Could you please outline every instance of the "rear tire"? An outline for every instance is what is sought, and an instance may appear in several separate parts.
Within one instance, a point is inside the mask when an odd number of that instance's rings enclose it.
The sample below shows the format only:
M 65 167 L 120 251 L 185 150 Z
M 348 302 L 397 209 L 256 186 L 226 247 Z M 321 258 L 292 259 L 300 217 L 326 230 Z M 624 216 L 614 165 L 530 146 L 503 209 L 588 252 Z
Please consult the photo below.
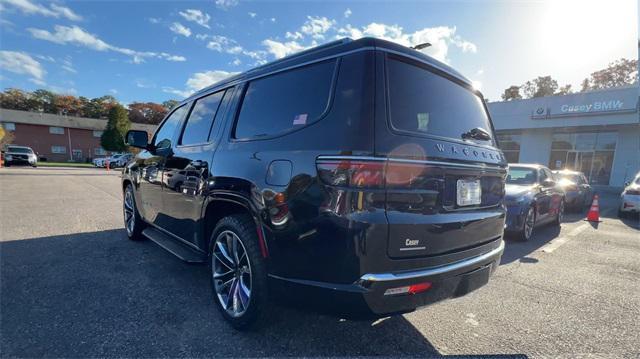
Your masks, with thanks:
M 134 193 L 132 184 L 128 184 L 125 188 L 123 202 L 123 212 L 125 228 L 127 235 L 130 240 L 143 240 L 147 238 L 142 235 L 145 226 L 144 222 L 139 213 L 136 206 Z
M 519 238 L 523 241 L 529 241 L 533 235 L 533 231 L 535 227 L 536 217 L 536 212 L 534 206 L 530 206 L 525 216 L 524 220 L 523 227 L 519 233 Z
M 559 207 L 558 212 L 555 219 L 553 223 L 554 226 L 561 226 L 562 221 L 564 217 L 565 205 L 564 199 L 561 199 L 561 201 Z
M 232 215 L 220 220 L 213 231 L 210 241 L 209 259 L 208 263 L 212 290 L 216 306 L 225 320 L 233 327 L 238 330 L 246 330 L 260 323 L 269 308 L 266 261 L 262 256 L 254 220 L 249 215 Z

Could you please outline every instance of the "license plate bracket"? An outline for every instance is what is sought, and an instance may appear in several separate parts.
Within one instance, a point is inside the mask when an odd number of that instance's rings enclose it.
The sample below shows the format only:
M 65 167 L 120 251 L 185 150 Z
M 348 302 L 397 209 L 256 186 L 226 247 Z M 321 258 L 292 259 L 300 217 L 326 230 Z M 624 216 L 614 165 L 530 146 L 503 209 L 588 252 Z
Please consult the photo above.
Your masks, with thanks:
M 457 179 L 456 204 L 459 206 L 464 206 L 479 205 L 481 202 L 481 187 L 479 179 Z

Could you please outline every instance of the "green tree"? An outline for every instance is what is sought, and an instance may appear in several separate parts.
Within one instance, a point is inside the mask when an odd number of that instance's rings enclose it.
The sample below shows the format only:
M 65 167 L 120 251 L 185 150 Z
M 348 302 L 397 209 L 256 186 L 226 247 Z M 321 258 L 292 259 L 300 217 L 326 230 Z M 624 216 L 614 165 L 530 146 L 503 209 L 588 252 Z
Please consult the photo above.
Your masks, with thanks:
M 0 94 L 0 107 L 8 109 L 27 111 L 31 110 L 30 109 L 29 98 L 29 94 L 21 90 L 13 88 L 9 88 Z
M 37 91 L 32 92 L 30 96 L 31 110 L 35 110 L 47 113 L 55 113 L 55 104 L 57 96 L 56 94 L 50 91 L 42 89 L 35 90 Z
M 557 95 L 565 95 L 573 93 L 571 84 L 567 84 L 567 85 L 560 87 L 556 93 L 554 94 Z
M 179 101 L 172 99 L 165 101 L 162 104 L 166 109 L 168 111 L 172 110 L 175 106 L 179 104 Z
M 504 92 L 501 96 L 503 101 L 508 101 L 518 99 L 522 99 L 522 95 L 520 93 L 520 86 L 517 86 L 513 85 L 508 88 L 504 90 Z
M 128 118 L 128 112 L 122 105 L 118 104 L 112 106 L 110 110 L 109 109 L 108 122 L 106 128 L 101 137 L 101 145 L 105 150 L 119 152 L 126 151 L 127 147 L 124 141 L 127 131 L 131 128 L 131 123 Z
M 556 80 L 552 79 L 551 76 L 540 76 L 535 79 L 526 82 L 522 87 L 524 94 L 526 98 L 534 98 L 547 96 L 551 96 L 555 94 L 558 88 L 558 84 Z
M 597 90 L 615 87 L 619 87 L 633 84 L 637 82 L 638 72 L 638 60 L 630 60 L 622 58 L 609 64 L 607 68 L 597 71 L 592 73 L 589 78 L 583 80 L 582 85 L 582 91 L 593 90 Z

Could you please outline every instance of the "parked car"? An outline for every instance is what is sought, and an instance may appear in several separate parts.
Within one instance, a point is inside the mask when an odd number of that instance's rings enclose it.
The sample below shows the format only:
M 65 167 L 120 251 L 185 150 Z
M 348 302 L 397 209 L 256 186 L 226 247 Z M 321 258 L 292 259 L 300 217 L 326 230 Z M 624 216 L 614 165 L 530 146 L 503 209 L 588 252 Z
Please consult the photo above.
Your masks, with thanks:
M 628 214 L 640 215 L 640 171 L 634 178 L 633 180 L 625 183 L 625 187 L 621 195 L 621 204 L 618 210 L 618 216 L 621 217 Z
M 236 328 L 246 328 L 267 311 L 267 293 L 281 292 L 329 305 L 337 314 L 379 316 L 400 313 L 453 296 L 461 296 L 484 285 L 498 265 L 503 251 L 505 160 L 494 139 L 494 130 L 483 98 L 459 72 L 417 51 L 383 40 L 366 38 L 355 41 L 340 40 L 288 57 L 222 81 L 196 93 L 176 106 L 159 126 L 151 141 L 145 131 L 128 131 L 127 144 L 143 150 L 122 170 L 123 208 L 126 231 L 130 239 L 149 238 L 187 262 L 208 262 L 214 301 L 222 316 Z
M 37 161 L 38 163 L 37 155 L 32 148 L 26 146 L 8 145 L 4 153 L 4 163 L 6 167 L 19 164 L 25 165 L 29 165 L 33 167 L 37 167 Z
M 591 204 L 593 197 L 593 191 L 586 178 L 582 172 L 567 170 L 557 170 L 553 172 L 555 179 L 560 187 L 564 190 L 566 203 L 567 208 L 571 208 L 576 210 L 580 210 Z
M 536 226 L 551 222 L 555 225 L 560 226 L 564 215 L 565 203 L 565 194 L 560 185 L 556 182 L 552 173 L 547 167 L 537 164 L 518 164 L 510 164 L 506 181 L 506 193 L 505 202 L 507 209 L 506 227 L 505 231 L 518 236 L 522 240 L 530 240 Z
M 92 161 L 95 167 L 105 167 L 105 162 L 108 157 L 100 157 L 98 158 L 94 158 Z
M 126 154 L 116 154 L 110 157 L 109 160 L 109 164 L 111 168 L 116 168 L 123 167 L 132 159 L 133 155 L 129 153 L 124 153 Z

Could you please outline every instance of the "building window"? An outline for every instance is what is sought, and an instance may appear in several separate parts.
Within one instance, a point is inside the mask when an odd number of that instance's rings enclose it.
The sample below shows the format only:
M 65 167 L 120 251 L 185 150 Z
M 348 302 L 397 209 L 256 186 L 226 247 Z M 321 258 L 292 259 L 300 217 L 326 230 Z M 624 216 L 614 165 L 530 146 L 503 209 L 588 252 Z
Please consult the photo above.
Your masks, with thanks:
M 51 152 L 55 154 L 66 154 L 66 146 L 51 146 Z
M 51 126 L 50 128 L 49 126 L 49 132 L 52 134 L 58 134 L 63 135 L 64 133 L 64 128 L 62 127 L 55 127 Z
M 618 134 L 615 132 L 603 132 L 601 133 L 572 133 L 554 134 L 552 140 L 551 153 L 549 163 L 549 168 L 554 169 L 569 169 L 582 172 L 587 178 L 590 184 L 608 185 L 611 172 Z
M 2 127 L 7 131 L 15 131 L 15 123 L 9 122 L 4 122 L 6 123 L 2 123 Z
M 94 151 L 94 155 L 98 156 L 102 156 L 106 155 L 106 151 L 102 148 L 95 148 Z
M 508 163 L 515 163 L 519 162 L 520 147 L 521 139 L 521 134 L 499 134 L 497 135 L 499 147 L 503 152 Z
M 102 136 L 103 132 L 104 131 L 94 130 L 93 133 L 93 137 L 101 138 L 100 137 Z

